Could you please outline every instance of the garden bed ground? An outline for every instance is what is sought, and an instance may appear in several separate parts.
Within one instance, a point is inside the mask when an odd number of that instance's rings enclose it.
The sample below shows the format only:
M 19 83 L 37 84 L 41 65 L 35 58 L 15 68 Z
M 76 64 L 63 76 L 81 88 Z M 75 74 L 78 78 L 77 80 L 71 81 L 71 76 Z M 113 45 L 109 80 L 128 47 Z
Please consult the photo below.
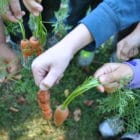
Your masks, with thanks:
M 103 139 L 100 135 L 98 131 L 98 126 L 104 116 L 97 113 L 97 105 L 96 100 L 104 96 L 104 95 L 100 93 L 95 89 L 90 90 L 80 97 L 77 98 L 70 106 L 70 115 L 63 125 L 59 127 L 54 126 L 53 120 L 48 123 L 44 118 L 39 107 L 37 103 L 37 93 L 38 89 L 35 84 L 30 70 L 22 69 L 21 72 L 22 78 L 17 81 L 11 81 L 7 83 L 0 85 L 0 140 L 87 140 L 85 139 L 92 140 L 101 140 Z M 66 91 L 70 92 L 85 80 L 88 76 L 93 74 L 96 68 L 105 62 L 109 60 L 110 50 L 107 50 L 103 48 L 101 52 L 96 54 L 96 56 L 91 66 L 83 70 L 77 63 L 77 55 L 71 63 L 69 67 L 66 71 L 64 76 L 60 83 L 51 89 L 51 105 L 54 111 L 56 106 L 62 103 L 66 97 Z M 81 111 L 81 115 L 79 121 L 74 120 L 73 112 L 78 109 L 82 110 Z M 94 104 L 88 106 L 83 103 L 87 100 L 92 100 Z M 22 96 L 26 100 L 22 102 L 19 101 Z M 104 58 L 101 57 L 104 56 Z

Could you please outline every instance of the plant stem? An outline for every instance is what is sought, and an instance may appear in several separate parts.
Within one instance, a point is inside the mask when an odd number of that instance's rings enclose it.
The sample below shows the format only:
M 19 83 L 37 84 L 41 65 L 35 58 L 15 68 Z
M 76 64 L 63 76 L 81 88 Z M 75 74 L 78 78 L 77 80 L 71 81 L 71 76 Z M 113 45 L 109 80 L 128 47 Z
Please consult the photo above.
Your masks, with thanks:
M 94 78 L 91 76 L 89 78 L 84 81 L 82 85 L 78 86 L 67 98 L 63 103 L 62 105 L 62 109 L 66 109 L 71 102 L 78 96 L 82 95 L 83 93 L 92 88 L 96 87 L 100 85 L 100 83 L 98 79 Z
M 19 21 L 18 22 L 21 30 L 22 36 L 23 41 L 25 38 L 26 40 L 25 29 L 23 23 L 23 21 L 21 20 Z
M 42 46 L 44 44 L 46 39 L 47 31 L 42 21 L 42 17 L 40 12 L 39 16 L 35 17 L 35 21 L 37 25 L 36 24 L 36 28 L 34 34 L 35 37 L 38 38 Z
M 7 12 L 8 4 L 10 0 L 0 0 L 0 14 L 5 14 Z

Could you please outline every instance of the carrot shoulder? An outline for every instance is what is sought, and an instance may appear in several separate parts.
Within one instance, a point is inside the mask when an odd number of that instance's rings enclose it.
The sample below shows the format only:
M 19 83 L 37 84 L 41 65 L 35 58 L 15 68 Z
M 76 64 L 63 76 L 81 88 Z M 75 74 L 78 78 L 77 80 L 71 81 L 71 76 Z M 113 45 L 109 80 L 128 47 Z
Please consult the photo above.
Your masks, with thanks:
M 39 39 L 33 36 L 31 37 L 30 37 L 29 41 L 32 48 L 33 49 L 35 49 L 39 47 L 40 46 L 40 42 Z

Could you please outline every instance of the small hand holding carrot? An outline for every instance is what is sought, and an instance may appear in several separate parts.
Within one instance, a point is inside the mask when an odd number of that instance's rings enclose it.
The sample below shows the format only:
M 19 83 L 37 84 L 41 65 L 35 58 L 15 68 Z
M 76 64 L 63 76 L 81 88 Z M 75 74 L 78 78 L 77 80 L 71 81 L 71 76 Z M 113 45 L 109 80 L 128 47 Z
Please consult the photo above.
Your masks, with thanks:
M 51 87 L 61 79 L 65 70 L 73 57 L 79 50 L 89 43 L 93 41 L 93 39 L 89 31 L 85 25 L 83 24 L 79 24 L 76 28 L 67 35 L 59 42 L 54 46 L 49 49 L 33 61 L 32 65 L 32 69 L 35 81 L 35 83 L 41 88 L 39 89 L 45 90 Z M 79 41 L 80 40 L 82 41 Z
M 10 20 L 8 21 L 14 22 L 18 22 L 18 20 L 22 18 L 23 15 L 25 15 L 25 12 L 21 10 L 20 4 L 19 0 L 10 0 L 8 4 L 7 4 L 5 9 L 3 10 L 5 10 L 3 14 L 2 12 L 2 15 L 3 19 Z
M 125 78 L 126 77 L 131 76 L 129 77 L 133 77 L 133 71 L 129 65 L 120 63 L 108 63 L 104 65 L 95 72 L 94 76 L 98 78 L 99 78 L 100 81 L 102 85 L 98 86 L 99 91 L 102 92 L 106 91 L 109 92 L 113 92 L 118 88 L 120 87 L 120 80 Z
M 32 69 L 35 81 L 35 82 L 42 90 L 46 90 L 51 87 L 59 81 L 62 77 L 64 72 L 73 56 L 69 50 L 68 52 L 69 47 L 61 46 L 61 44 L 57 44 L 56 46 L 52 47 L 42 54 L 35 59 L 32 64 Z
M 43 8 L 40 3 L 41 3 L 42 0 L 23 0 L 24 4 L 26 7 L 34 16 L 38 16 L 41 11 L 42 13 Z

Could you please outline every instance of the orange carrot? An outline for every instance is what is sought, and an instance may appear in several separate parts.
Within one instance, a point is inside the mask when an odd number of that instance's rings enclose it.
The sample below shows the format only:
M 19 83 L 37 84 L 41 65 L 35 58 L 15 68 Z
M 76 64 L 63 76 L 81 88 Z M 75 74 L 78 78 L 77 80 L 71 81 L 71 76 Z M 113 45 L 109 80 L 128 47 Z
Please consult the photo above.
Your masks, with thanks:
M 31 56 L 34 52 L 32 50 L 30 46 L 29 40 L 25 39 L 23 40 L 21 40 L 20 44 L 23 55 L 25 57 Z
M 40 42 L 39 39 L 33 36 L 32 37 L 31 36 L 29 40 L 30 44 L 31 48 L 32 46 L 32 49 L 36 49 L 40 46 Z
M 67 118 L 69 114 L 69 112 L 68 108 L 64 109 L 63 110 L 61 104 L 60 107 L 59 105 L 55 111 L 54 116 L 54 122 L 56 126 L 58 126 L 62 124 Z
M 29 48 L 29 40 L 25 39 L 23 41 L 22 39 L 20 43 L 21 49 L 25 49 Z
M 35 52 L 38 57 L 42 52 L 42 50 L 40 46 L 38 49 L 37 48 Z
M 22 50 L 24 57 L 27 57 L 32 56 L 33 52 L 33 51 L 29 49 L 26 49 Z
M 30 45 L 32 49 L 37 56 L 41 54 L 42 52 L 42 48 L 43 48 L 41 44 L 40 43 L 39 39 L 33 36 L 32 37 L 31 36 L 29 40 L 30 44 Z
M 41 103 L 45 103 L 45 102 L 49 101 L 50 97 L 50 95 L 49 91 L 41 91 L 41 89 L 38 93 L 38 98 Z
M 48 91 L 41 91 L 41 89 L 38 93 L 38 103 L 44 115 L 44 116 L 47 120 L 51 119 L 52 115 L 52 110 L 50 106 L 50 92 Z
M 44 115 L 44 118 L 48 120 L 50 120 L 52 117 L 52 110 L 50 109 L 47 111 L 42 111 Z

